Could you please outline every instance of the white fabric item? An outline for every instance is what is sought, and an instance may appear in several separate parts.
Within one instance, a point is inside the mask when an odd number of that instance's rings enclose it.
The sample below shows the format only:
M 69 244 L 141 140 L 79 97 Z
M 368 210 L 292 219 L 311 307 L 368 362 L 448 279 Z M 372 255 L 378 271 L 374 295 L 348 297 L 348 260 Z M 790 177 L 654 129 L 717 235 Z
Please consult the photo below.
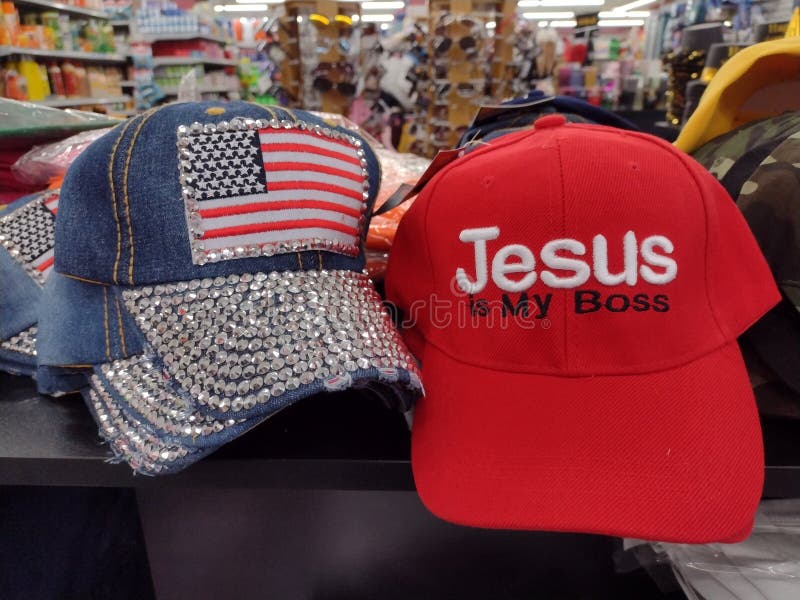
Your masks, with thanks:
M 736 544 L 712 544 L 704 545 L 658 544 L 668 555 L 683 585 L 688 585 L 705 600 L 787 600 L 800 598 L 800 499 L 763 501 L 757 513 L 753 532 L 746 541 Z

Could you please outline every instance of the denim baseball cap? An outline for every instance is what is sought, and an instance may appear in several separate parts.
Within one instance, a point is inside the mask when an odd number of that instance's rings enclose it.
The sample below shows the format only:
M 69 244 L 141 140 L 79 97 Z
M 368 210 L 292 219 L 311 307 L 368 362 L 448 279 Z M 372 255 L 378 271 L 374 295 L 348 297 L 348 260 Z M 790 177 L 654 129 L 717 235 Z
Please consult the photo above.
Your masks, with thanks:
M 58 189 L 23 197 L 9 205 L 0 216 L 0 306 L 0 369 L 15 374 L 33 376 L 36 370 L 36 342 L 38 307 L 42 294 L 42 288 L 52 269 L 53 257 L 55 215 L 58 209 L 59 195 Z
M 163 473 L 183 468 L 287 406 L 318 392 L 360 388 L 405 411 L 422 391 L 417 369 L 364 270 L 363 240 L 380 179 L 380 168 L 372 148 L 354 132 L 328 123 L 313 114 L 239 102 L 175 103 L 151 110 L 122 124 L 89 146 L 70 167 L 62 187 L 60 212 L 55 231 L 55 272 L 45 288 L 46 317 L 40 319 L 39 368 L 86 368 L 89 382 L 84 397 L 116 454 L 144 473 Z

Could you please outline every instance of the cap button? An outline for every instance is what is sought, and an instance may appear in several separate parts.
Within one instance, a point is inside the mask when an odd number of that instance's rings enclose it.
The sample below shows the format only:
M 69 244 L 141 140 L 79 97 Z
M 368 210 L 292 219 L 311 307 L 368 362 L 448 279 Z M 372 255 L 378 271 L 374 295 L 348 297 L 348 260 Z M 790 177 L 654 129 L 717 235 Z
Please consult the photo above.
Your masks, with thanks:
M 540 129 L 553 128 L 558 127 L 563 125 L 567 122 L 565 116 L 558 114 L 552 114 L 541 117 L 534 122 L 534 129 Z

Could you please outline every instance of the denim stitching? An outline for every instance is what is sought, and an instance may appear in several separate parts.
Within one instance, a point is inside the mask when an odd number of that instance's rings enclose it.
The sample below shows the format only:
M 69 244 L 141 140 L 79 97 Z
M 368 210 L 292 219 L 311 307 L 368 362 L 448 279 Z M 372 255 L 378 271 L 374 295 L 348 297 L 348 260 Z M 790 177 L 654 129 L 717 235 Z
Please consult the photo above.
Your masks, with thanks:
M 113 207 L 113 215 L 116 226 L 117 240 L 116 256 L 113 269 L 112 279 L 114 283 L 118 283 L 118 278 L 117 274 L 121 255 L 121 230 L 117 208 L 116 193 L 114 183 L 114 178 L 113 173 L 115 158 L 118 148 L 128 129 L 132 124 L 135 119 L 131 119 L 121 129 L 120 134 L 112 148 L 108 174 L 110 188 Z
M 128 278 L 128 284 L 134 285 L 133 273 L 134 265 L 134 245 L 130 212 L 128 189 L 128 180 L 129 168 L 136 141 L 144 125 L 149 119 L 159 109 L 155 109 L 146 114 L 142 119 L 135 130 L 128 149 L 123 176 L 123 197 L 125 204 L 128 228 L 130 253 L 129 257 Z
M 120 339 L 123 354 L 127 356 L 128 354 L 126 346 L 124 331 L 122 325 L 122 314 L 120 305 L 118 297 L 115 295 L 114 299 L 115 301 L 117 315 L 118 327 L 118 332 Z
M 103 287 L 104 297 L 103 309 L 104 311 L 104 326 L 105 334 L 106 356 L 109 361 L 112 361 L 110 350 L 110 338 L 108 318 L 108 290 L 106 286 Z

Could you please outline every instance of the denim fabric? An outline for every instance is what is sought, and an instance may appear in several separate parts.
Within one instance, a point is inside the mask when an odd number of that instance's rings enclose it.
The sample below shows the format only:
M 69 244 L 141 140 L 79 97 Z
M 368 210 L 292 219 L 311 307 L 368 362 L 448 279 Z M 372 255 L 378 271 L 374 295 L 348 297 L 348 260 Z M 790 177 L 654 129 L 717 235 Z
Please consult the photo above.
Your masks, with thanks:
M 511 100 L 501 104 L 509 107 L 539 101 L 536 105 L 525 108 L 523 112 L 516 112 L 506 115 L 497 116 L 497 119 L 468 129 L 459 140 L 459 146 L 479 140 L 487 142 L 506 134 L 531 126 L 536 119 L 547 114 L 563 114 L 568 121 L 605 125 L 633 131 L 640 130 L 635 124 L 611 112 L 579 99 L 565 96 L 557 96 L 547 97 L 542 91 L 534 91 L 528 97 Z
M 37 348 L 40 366 L 53 366 L 92 365 L 142 353 L 143 348 L 139 337 L 125 335 L 126 331 L 134 327 L 129 315 L 122 306 L 116 303 L 113 291 L 109 286 L 87 283 L 53 272 L 44 287 L 44 310 L 40 315 Z M 123 335 L 127 352 L 123 352 L 121 330 Z M 120 316 L 122 316 L 122 330 L 120 326 Z
M 346 130 L 328 125 L 316 116 L 300 111 L 289 114 L 281 109 L 271 109 L 244 102 L 204 102 L 171 104 L 141 115 L 117 127 L 88 147 L 70 167 L 63 183 L 56 233 L 57 250 L 55 268 L 58 272 L 101 283 L 139 284 L 177 281 L 237 273 L 299 269 L 297 253 L 255 258 L 241 258 L 200 266 L 192 263 L 184 204 L 181 192 L 177 138 L 177 130 L 180 125 L 190 125 L 194 122 L 215 123 L 235 118 L 270 119 L 273 114 L 289 120 L 300 120 L 342 131 Z M 354 258 L 324 251 L 322 268 L 361 270 L 365 265 L 363 250 Z M 370 185 L 369 214 L 379 186 L 380 168 L 372 149 L 365 143 Z M 305 268 L 319 268 L 318 253 L 314 251 L 301 256 Z M 206 111 L 211 108 L 223 108 L 224 114 L 209 115 Z M 133 281 L 129 279 L 128 267 L 133 252 Z M 109 166 L 116 185 L 110 187 Z M 117 257 L 118 239 L 120 243 L 119 261 Z
M 51 367 L 43 366 L 37 363 L 35 367 L 35 376 L 37 387 L 39 393 L 55 396 L 59 396 L 71 393 L 79 392 L 87 386 L 87 376 L 90 372 L 86 369 Z
M 306 252 L 226 260 L 201 266 L 193 264 L 178 162 L 177 127 L 239 118 L 299 120 L 328 127 L 320 118 L 298 111 L 289 114 L 278 108 L 272 110 L 242 102 L 220 103 L 208 102 L 169 105 L 135 118 L 109 132 L 86 149 L 70 168 L 62 188 L 56 230 L 55 270 L 45 285 L 39 336 L 39 367 L 40 389 L 49 393 L 72 391 L 79 385 L 93 414 L 89 384 L 95 386 L 122 425 L 159 440 L 159 444 L 186 449 L 188 455 L 173 461 L 143 454 L 126 442 L 118 428 L 104 431 L 115 454 L 143 473 L 161 473 L 181 470 L 299 399 L 325 391 L 324 381 L 318 380 L 288 391 L 264 403 L 235 413 L 211 410 L 166 375 L 168 369 L 123 304 L 123 291 L 146 284 L 169 283 L 233 274 L 326 269 L 360 271 L 364 268 L 363 236 L 357 257 L 331 252 Z M 135 410 L 132 398 L 126 398 L 104 374 L 115 360 L 146 355 L 164 375 L 163 391 L 180 396 L 189 409 L 220 420 L 235 418 L 244 421 L 206 436 L 173 435 Z M 370 391 L 389 405 L 406 411 L 421 391 L 418 376 L 400 368 L 392 375 L 373 367 L 350 372 L 349 386 Z M 372 150 L 365 144 L 369 189 L 366 212 L 369 217 L 380 182 L 380 167 Z M 208 109 L 224 109 L 223 114 L 206 114 Z
M 36 375 L 36 361 L 35 357 L 31 357 L 15 352 L 0 348 L 0 370 L 4 371 L 11 374 L 31 377 Z
M 6 340 L 37 323 L 38 306 L 42 293 L 42 288 L 33 280 L 19 263 L 11 257 L 5 248 L 0 245 L 0 340 Z

